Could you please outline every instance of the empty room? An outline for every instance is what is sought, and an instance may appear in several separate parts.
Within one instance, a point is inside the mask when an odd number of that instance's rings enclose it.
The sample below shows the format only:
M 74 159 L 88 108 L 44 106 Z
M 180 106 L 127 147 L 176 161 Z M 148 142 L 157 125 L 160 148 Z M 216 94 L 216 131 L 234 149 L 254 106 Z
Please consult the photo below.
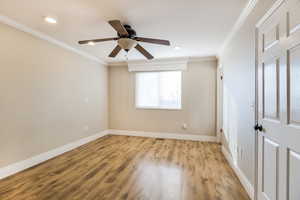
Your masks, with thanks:
M 0 200 L 300 200 L 300 0 L 154 0 L 150 1 L 140 0 L 25 0 L 0 0 Z

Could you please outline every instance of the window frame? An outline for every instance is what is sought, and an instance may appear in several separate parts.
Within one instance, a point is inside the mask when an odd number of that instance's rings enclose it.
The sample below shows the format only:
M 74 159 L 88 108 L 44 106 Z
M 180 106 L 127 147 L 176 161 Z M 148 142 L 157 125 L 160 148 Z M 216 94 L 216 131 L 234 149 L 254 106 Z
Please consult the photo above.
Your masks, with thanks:
M 181 70 L 169 70 L 167 71 L 140 71 L 135 73 L 134 78 L 134 92 L 135 98 L 134 96 L 135 102 L 134 101 L 135 106 L 135 109 L 140 110 L 162 110 L 179 111 L 183 109 L 182 100 L 183 86 L 182 82 L 183 78 L 183 74 Z M 151 73 L 158 72 L 156 73 L 163 72 L 172 72 L 170 71 L 175 72 L 180 72 L 180 77 L 181 81 L 180 88 L 180 107 L 178 108 L 168 108 L 153 106 L 155 107 L 147 106 L 138 106 L 137 103 L 137 84 L 137 75 L 141 73 Z

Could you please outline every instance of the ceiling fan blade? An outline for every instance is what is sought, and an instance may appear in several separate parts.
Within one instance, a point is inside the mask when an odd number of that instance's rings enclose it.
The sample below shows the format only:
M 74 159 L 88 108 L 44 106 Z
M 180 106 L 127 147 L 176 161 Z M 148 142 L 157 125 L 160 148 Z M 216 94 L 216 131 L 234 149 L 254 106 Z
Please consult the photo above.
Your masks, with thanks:
M 108 22 L 119 34 L 123 36 L 127 36 L 129 35 L 127 31 L 124 26 L 123 26 L 119 20 L 112 20 Z
M 142 42 L 157 44 L 162 45 L 170 46 L 170 41 L 166 40 L 156 39 L 151 38 L 135 37 L 135 40 Z
M 144 49 L 141 45 L 137 44 L 135 47 L 136 49 L 148 59 L 150 60 L 154 58 L 148 51 Z
M 116 55 L 120 52 L 122 48 L 118 45 L 117 45 L 110 54 L 109 57 L 113 57 L 112 58 L 116 57 Z
M 106 38 L 100 39 L 86 40 L 80 41 L 77 43 L 82 44 L 88 44 L 90 42 L 95 42 L 93 43 L 108 41 L 116 40 L 120 39 L 116 37 L 114 38 Z

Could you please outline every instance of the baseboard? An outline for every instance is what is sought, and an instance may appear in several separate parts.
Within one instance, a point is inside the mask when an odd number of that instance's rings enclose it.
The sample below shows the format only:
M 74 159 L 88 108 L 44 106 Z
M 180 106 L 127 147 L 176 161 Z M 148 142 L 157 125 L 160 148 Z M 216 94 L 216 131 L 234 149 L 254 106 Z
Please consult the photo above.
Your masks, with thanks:
M 115 135 L 120 135 L 135 136 L 146 137 L 159 138 L 172 139 L 189 140 L 196 141 L 217 142 L 217 136 L 210 136 L 196 135 L 188 134 L 172 133 L 152 132 L 138 131 L 116 130 L 112 129 L 110 130 L 106 130 L 99 133 L 79 140 L 65 145 L 49 151 L 30 158 L 7 166 L 0 169 L 0 180 L 7 177 L 39 164 L 64 153 L 72 150 L 78 147 L 97 139 L 104 136 L 108 134 Z
M 240 181 L 243 186 L 247 192 L 249 196 L 252 200 L 254 199 L 254 188 L 253 186 L 245 175 L 234 161 L 231 155 L 226 149 L 223 145 L 222 148 L 222 152 L 230 165 L 236 174 Z
M 121 130 L 109 129 L 111 130 L 107 130 L 108 134 L 115 135 L 138 136 L 141 137 L 143 137 L 160 138 L 169 139 L 190 140 L 195 141 L 217 142 L 218 141 L 216 136 L 195 135 L 190 134 L 176 133 L 172 133 L 156 132 L 136 131 Z
M 106 135 L 107 135 L 107 130 L 101 132 L 96 134 L 79 140 L 65 145 L 49 151 L 30 158 L 10 165 L 2 168 L 0 168 L 0 180 L 7 177 L 12 175 L 29 168 L 48 160 L 64 153 L 72 150 L 78 147 L 97 139 Z

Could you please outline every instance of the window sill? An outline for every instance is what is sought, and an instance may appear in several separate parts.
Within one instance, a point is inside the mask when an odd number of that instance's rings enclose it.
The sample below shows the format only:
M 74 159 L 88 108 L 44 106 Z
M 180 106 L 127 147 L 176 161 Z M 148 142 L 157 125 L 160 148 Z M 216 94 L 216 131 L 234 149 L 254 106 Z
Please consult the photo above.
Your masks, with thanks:
M 179 111 L 183 109 L 181 108 L 168 108 L 154 107 L 135 107 L 136 109 L 141 110 L 164 110 L 169 111 L 167 110 L 172 111 Z

